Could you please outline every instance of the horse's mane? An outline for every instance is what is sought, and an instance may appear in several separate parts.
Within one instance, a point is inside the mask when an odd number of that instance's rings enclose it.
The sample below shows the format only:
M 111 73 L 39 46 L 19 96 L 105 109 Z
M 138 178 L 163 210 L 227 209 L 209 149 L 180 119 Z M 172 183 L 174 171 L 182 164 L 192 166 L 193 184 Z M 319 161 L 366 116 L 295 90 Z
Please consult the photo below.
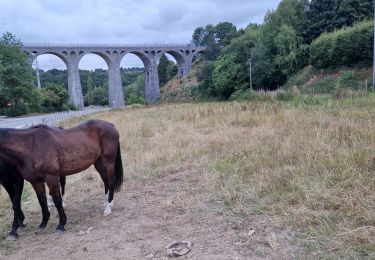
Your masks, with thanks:
M 40 124 L 38 125 L 32 126 L 28 128 L 24 129 L 6 128 L 0 128 L 0 138 L 3 138 L 8 136 L 8 133 L 15 132 L 21 132 L 26 131 L 30 129 L 42 129 L 49 130 L 64 129 L 61 127 L 51 127 L 46 125 Z
M 50 129 L 50 127 L 46 125 L 42 124 L 38 124 L 40 125 L 31 126 L 29 129 L 41 128 L 42 129 Z
M 54 130 L 59 129 L 64 129 L 61 127 L 56 127 L 52 126 L 52 127 L 47 125 L 39 124 L 40 125 L 33 126 L 28 129 L 43 129 L 52 130 L 50 129 Z

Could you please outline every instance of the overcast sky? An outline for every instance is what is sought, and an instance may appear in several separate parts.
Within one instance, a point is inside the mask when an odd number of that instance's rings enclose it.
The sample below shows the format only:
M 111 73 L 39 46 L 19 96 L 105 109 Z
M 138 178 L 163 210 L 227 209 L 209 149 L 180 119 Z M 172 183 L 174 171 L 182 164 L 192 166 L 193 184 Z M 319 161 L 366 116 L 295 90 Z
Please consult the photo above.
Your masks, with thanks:
M 25 43 L 186 43 L 190 42 L 192 33 L 196 27 L 226 21 L 231 22 L 239 28 L 244 28 L 250 23 L 262 23 L 267 10 L 272 10 L 276 8 L 280 0 L 190 0 L 186 1 L 168 0 L 0 0 L 0 33 L 8 31 L 14 34 Z M 83 58 L 79 66 L 82 69 L 107 68 L 104 60 L 94 54 L 90 54 Z M 39 67 L 43 69 L 57 68 L 65 69 L 64 63 L 52 55 L 43 55 L 38 58 Z M 141 61 L 133 55 L 127 54 L 121 63 L 123 67 L 143 66 Z

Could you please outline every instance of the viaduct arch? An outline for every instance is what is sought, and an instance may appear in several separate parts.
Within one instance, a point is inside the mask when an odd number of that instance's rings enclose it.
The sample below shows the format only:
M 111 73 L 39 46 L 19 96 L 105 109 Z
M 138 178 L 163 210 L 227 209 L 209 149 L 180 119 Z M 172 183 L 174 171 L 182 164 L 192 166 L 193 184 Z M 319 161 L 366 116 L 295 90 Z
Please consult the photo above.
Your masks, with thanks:
M 125 106 L 124 96 L 123 91 L 120 72 L 120 64 L 122 59 L 126 54 L 131 53 L 139 57 L 143 62 L 145 69 L 145 99 L 148 104 L 154 103 L 160 96 L 160 89 L 157 69 L 159 60 L 163 53 L 167 53 L 174 57 L 177 62 L 178 72 L 178 76 L 181 77 L 188 75 L 191 70 L 193 58 L 199 53 L 206 49 L 202 46 L 196 46 L 189 44 L 159 44 L 155 45 L 115 44 L 45 44 L 25 43 L 22 48 L 28 55 L 31 64 L 39 55 L 46 54 L 51 54 L 57 56 L 65 63 L 68 73 L 68 84 L 69 102 L 80 108 L 84 108 L 84 104 L 78 66 L 80 61 L 84 55 L 91 53 L 96 54 L 104 59 L 108 67 L 108 99 L 110 107 L 116 108 Z

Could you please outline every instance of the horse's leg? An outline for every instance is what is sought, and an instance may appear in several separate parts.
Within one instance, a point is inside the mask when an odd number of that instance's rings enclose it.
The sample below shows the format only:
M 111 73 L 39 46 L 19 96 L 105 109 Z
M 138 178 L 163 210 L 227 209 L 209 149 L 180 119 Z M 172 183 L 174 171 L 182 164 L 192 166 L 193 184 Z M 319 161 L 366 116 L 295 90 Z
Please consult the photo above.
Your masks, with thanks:
M 18 236 L 17 231 L 20 225 L 20 221 L 21 215 L 20 217 L 21 207 L 21 199 L 23 188 L 24 183 L 24 179 L 21 176 L 17 175 L 16 180 L 14 187 L 14 191 L 12 203 L 13 204 L 14 218 L 12 226 L 12 229 L 9 234 L 9 238 L 12 239 L 17 237 Z
M 32 181 L 31 183 L 36 193 L 39 203 L 41 207 L 43 216 L 41 224 L 39 226 L 40 229 L 44 229 L 47 225 L 50 215 L 47 204 L 47 200 L 46 195 L 45 185 L 43 181 L 37 180 L 39 181 Z
M 62 205 L 65 209 L 66 205 L 65 192 L 66 179 L 66 176 L 61 176 L 59 180 L 61 189 L 62 201 Z
M 12 203 L 13 213 L 13 217 L 12 228 L 10 232 L 7 237 L 7 240 L 15 240 L 18 236 L 17 232 L 18 224 L 18 210 L 15 209 L 14 201 L 16 190 L 15 185 L 11 184 L 13 183 L 2 183 L 3 186 L 7 192 Z
M 109 191 L 107 203 L 104 213 L 104 215 L 108 215 L 111 214 L 113 205 L 114 189 L 114 180 L 115 182 L 114 175 L 114 163 L 105 163 L 103 164 L 106 170 L 108 182 Z
M 108 195 L 109 188 L 107 176 L 106 170 L 103 164 L 103 162 L 101 158 L 99 158 L 94 164 L 95 168 L 99 173 L 102 179 L 104 184 L 105 194 L 105 206 L 107 205 Z
M 19 193 L 18 202 L 19 207 L 18 208 L 19 213 L 18 217 L 19 227 L 25 227 L 25 225 L 24 223 L 25 217 L 21 208 L 21 201 L 24 185 L 24 180 L 22 176 L 20 174 L 17 182 L 18 190 L 16 186 L 16 194 L 17 192 Z
M 62 199 L 60 191 L 60 188 L 59 177 L 53 177 L 55 176 L 46 178 L 46 182 L 49 188 L 52 195 L 53 201 L 58 212 L 59 216 L 59 224 L 56 229 L 56 230 L 61 232 L 65 231 L 64 227 L 67 221 L 67 217 L 64 211 L 62 204 Z

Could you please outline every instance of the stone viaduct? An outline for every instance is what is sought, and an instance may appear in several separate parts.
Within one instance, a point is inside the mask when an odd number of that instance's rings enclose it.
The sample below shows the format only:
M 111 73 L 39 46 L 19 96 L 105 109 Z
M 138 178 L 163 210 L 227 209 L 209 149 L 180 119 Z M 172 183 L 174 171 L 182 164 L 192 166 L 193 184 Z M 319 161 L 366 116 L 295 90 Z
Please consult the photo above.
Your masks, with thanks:
M 126 54 L 131 53 L 139 57 L 143 62 L 145 69 L 145 98 L 147 103 L 152 104 L 160 97 L 160 92 L 157 66 L 160 58 L 163 53 L 167 53 L 174 57 L 177 63 L 178 71 L 178 76 L 181 77 L 189 74 L 191 70 L 193 58 L 199 53 L 204 51 L 205 47 L 188 44 L 174 44 L 142 45 L 128 44 L 124 45 L 120 44 L 37 44 L 25 43 L 22 48 L 28 55 L 31 63 L 40 55 L 45 54 L 51 54 L 58 57 L 65 63 L 68 73 L 68 84 L 69 102 L 80 108 L 84 108 L 84 104 L 78 67 L 79 63 L 83 56 L 89 53 L 96 54 L 103 58 L 108 67 L 108 98 L 109 106 L 115 108 L 125 106 L 124 96 L 123 91 L 120 72 L 120 64 L 122 59 Z

